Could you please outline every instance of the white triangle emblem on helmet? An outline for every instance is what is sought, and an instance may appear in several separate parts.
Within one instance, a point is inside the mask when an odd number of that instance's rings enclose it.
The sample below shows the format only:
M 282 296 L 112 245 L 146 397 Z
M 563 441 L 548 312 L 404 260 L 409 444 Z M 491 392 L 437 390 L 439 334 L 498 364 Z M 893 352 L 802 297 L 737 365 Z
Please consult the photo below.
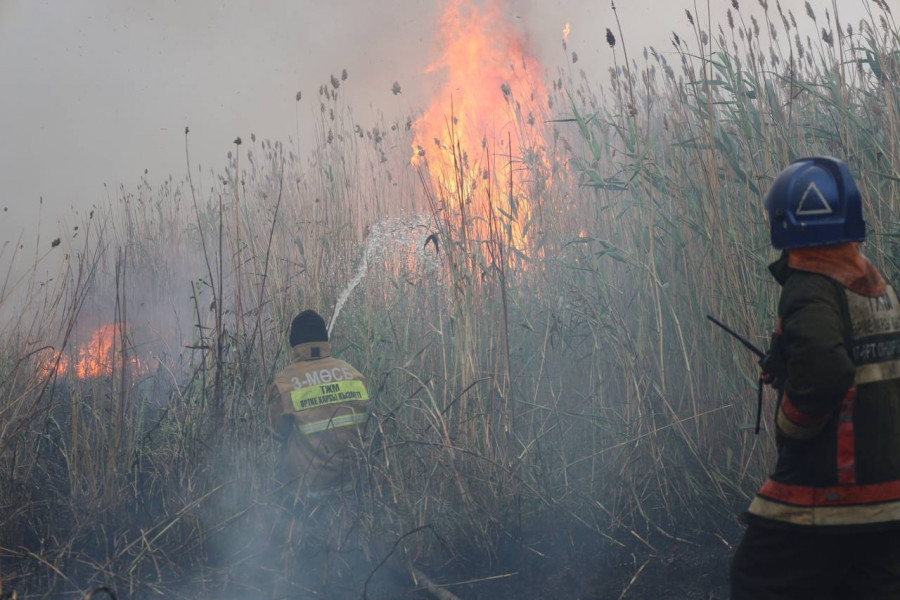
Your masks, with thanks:
M 834 211 L 818 187 L 814 182 L 810 182 L 795 212 L 796 216 L 803 216 L 832 214 Z

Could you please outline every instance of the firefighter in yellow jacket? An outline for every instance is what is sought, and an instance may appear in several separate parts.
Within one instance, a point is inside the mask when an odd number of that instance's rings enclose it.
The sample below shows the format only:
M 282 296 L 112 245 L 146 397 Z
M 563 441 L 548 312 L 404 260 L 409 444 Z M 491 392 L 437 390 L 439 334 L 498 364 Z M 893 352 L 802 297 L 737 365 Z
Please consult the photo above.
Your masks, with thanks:
M 270 388 L 268 399 L 268 412 L 271 426 L 282 441 L 281 453 L 276 466 L 276 480 L 299 498 L 339 489 L 350 484 L 350 449 L 360 444 L 361 434 L 368 416 L 368 393 L 363 376 L 349 363 L 332 357 L 326 326 L 321 316 L 310 309 L 299 314 L 292 322 L 290 336 L 293 358 L 291 364 L 276 376 Z

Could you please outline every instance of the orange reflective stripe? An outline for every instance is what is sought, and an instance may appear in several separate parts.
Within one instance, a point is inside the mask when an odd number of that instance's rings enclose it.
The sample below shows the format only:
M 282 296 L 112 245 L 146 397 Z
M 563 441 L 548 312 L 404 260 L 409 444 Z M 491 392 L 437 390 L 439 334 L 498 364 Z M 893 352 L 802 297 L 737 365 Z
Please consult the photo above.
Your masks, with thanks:
M 789 396 L 785 393 L 782 399 L 781 408 L 785 415 L 794 423 L 802 427 L 819 427 L 825 423 L 829 418 L 829 414 L 813 417 L 802 412 L 794 405 Z
M 856 390 L 855 386 L 850 388 L 842 403 L 839 418 L 837 437 L 837 474 L 839 483 L 845 485 L 851 485 L 856 482 L 855 459 L 855 433 L 853 420 L 855 403 Z
M 840 486 L 820 488 L 809 486 L 792 485 L 774 481 L 769 479 L 757 493 L 761 497 L 789 504 L 801 506 L 836 506 L 874 503 L 900 500 L 900 480 L 876 484 Z

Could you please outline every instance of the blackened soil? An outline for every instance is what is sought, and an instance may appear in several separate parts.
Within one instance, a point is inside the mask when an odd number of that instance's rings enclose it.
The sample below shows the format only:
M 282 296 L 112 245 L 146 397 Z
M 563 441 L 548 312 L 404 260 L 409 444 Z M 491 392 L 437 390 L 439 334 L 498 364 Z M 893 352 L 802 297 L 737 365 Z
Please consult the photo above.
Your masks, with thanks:
M 568 548 L 538 548 L 523 544 L 521 550 L 492 565 L 465 565 L 463 560 L 441 569 L 434 565 L 432 574 L 425 565 L 420 569 L 461 599 L 469 600 L 556 599 L 589 600 L 633 600 L 642 599 L 665 600 L 723 600 L 728 598 L 728 572 L 732 549 L 741 534 L 736 526 L 726 537 L 716 534 L 678 535 L 676 541 L 662 536 L 642 541 L 633 536 L 614 541 L 602 538 L 577 544 L 568 544 Z M 403 597 L 420 598 L 435 597 L 418 590 L 409 590 Z
M 501 551 L 489 557 L 475 547 L 468 550 L 457 548 L 442 557 L 414 560 L 414 567 L 440 588 L 429 592 L 423 579 L 415 580 L 408 559 L 400 559 L 401 551 L 384 560 L 366 558 L 358 550 L 346 553 L 336 560 L 314 553 L 303 557 L 291 576 L 304 584 L 281 586 L 279 572 L 259 556 L 240 560 L 228 560 L 217 566 L 211 566 L 178 586 L 168 586 L 165 594 L 148 590 L 132 595 L 120 593 L 117 598 L 170 598 L 180 600 L 269 600 L 273 598 L 345 600 L 417 600 L 450 599 L 440 591 L 445 590 L 460 600 L 609 600 L 726 600 L 728 596 L 728 573 L 731 554 L 743 530 L 735 524 L 715 533 L 641 535 L 635 532 L 621 531 L 604 535 L 593 532 L 554 531 L 550 527 L 501 544 Z

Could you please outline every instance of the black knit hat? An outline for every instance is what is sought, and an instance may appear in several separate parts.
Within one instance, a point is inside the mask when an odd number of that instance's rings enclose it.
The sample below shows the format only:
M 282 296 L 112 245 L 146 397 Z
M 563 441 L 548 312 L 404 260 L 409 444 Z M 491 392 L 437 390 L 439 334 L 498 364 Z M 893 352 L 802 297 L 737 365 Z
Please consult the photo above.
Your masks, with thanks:
M 292 347 L 309 342 L 328 342 L 328 334 L 325 323 L 321 316 L 313 310 L 305 310 L 294 318 L 291 326 L 290 335 L 290 345 Z

